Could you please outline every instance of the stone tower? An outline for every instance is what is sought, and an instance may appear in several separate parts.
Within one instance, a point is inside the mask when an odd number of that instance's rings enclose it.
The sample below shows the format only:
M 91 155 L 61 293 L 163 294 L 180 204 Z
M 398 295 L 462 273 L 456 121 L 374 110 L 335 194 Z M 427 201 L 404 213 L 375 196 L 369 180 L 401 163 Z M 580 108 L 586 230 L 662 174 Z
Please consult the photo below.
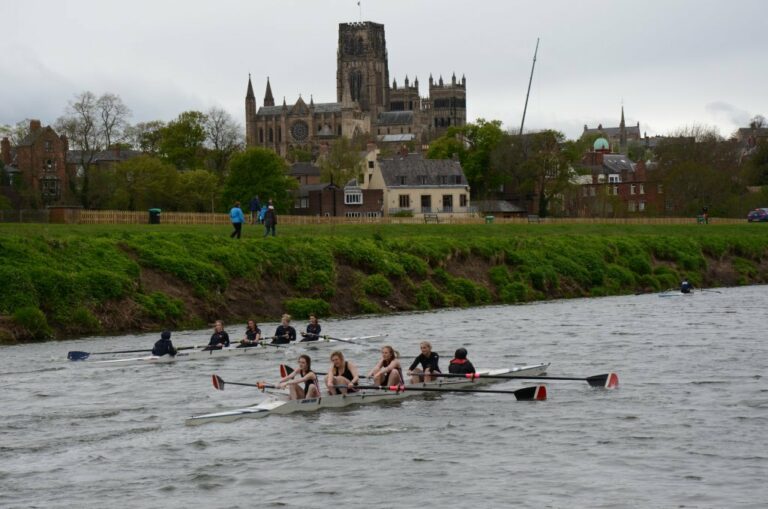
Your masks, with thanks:
M 245 105 L 246 127 L 246 145 L 250 147 L 256 145 L 256 102 L 251 80 L 250 73 L 249 75 Z
M 439 135 L 450 126 L 461 126 L 466 124 L 466 79 L 464 76 L 458 81 L 454 72 L 450 84 L 445 84 L 441 75 L 436 85 L 430 74 L 429 87 L 429 96 L 431 121 L 432 127 L 436 135 Z
M 343 102 L 344 88 L 349 87 L 351 99 L 359 104 L 363 112 L 370 113 L 371 118 L 377 118 L 378 114 L 389 109 L 389 84 L 388 61 L 385 38 L 384 25 L 371 22 L 360 22 L 358 23 L 340 23 L 337 56 L 337 102 Z

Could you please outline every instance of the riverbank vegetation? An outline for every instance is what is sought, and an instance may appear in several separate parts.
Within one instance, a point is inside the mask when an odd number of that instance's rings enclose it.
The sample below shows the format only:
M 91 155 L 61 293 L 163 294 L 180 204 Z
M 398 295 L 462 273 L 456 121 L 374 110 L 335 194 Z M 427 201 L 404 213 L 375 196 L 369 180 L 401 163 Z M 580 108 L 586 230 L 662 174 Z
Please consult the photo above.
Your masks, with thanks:
M 216 319 L 239 322 L 252 318 L 274 321 L 286 310 L 302 320 L 310 313 L 339 316 L 502 303 L 523 303 L 537 300 L 654 292 L 674 288 L 684 276 L 698 287 L 768 283 L 768 230 L 761 224 L 733 226 L 521 225 L 395 225 L 285 226 L 275 238 L 260 238 L 260 227 L 247 227 L 242 241 L 229 239 L 227 227 L 156 225 L 114 226 L 0 225 L 0 341 L 6 343 L 128 331 L 203 327 Z

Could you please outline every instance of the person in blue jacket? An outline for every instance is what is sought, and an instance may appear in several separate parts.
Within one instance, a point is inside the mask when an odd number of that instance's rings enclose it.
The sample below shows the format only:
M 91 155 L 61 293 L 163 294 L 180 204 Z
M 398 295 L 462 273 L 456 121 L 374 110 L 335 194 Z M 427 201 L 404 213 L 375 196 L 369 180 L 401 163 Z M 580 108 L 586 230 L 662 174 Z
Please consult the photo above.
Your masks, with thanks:
M 246 221 L 242 210 L 240 207 L 240 202 L 236 201 L 234 205 L 230 211 L 230 218 L 234 229 L 230 237 L 240 239 L 241 235 L 242 224 Z
M 261 208 L 258 215 L 258 220 L 259 224 L 263 224 L 264 218 L 268 209 L 268 207 L 265 203 Z

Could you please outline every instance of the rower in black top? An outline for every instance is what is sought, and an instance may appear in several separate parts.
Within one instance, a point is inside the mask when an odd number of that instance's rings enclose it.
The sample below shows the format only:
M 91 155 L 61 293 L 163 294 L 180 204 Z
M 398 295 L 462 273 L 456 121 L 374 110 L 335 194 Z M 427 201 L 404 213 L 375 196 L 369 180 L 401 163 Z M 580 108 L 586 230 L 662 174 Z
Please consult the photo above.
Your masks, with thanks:
M 247 328 L 245 332 L 245 338 L 240 341 L 240 345 L 238 345 L 238 348 L 245 348 L 258 345 L 262 340 L 261 336 L 261 332 L 254 320 L 248 320 L 247 324 Z
M 408 370 L 408 374 L 411 375 L 411 383 L 428 382 L 435 380 L 436 378 L 428 375 L 434 372 L 441 373 L 438 363 L 439 361 L 439 356 L 436 352 L 432 352 L 431 345 L 428 341 L 422 341 L 420 345 L 421 354 L 415 358 Z M 416 368 L 420 364 L 422 368 Z
M 156 342 L 152 350 L 152 355 L 159 357 L 166 355 L 175 356 L 177 353 L 177 349 L 173 345 L 171 339 L 171 331 L 163 331 L 161 334 L 161 339 Z
M 215 322 L 215 328 L 213 333 L 210 339 L 209 344 L 205 349 L 208 350 L 220 349 L 224 347 L 228 347 L 230 344 L 230 340 L 228 334 L 224 329 L 223 323 L 220 319 Z
M 357 366 L 350 361 L 346 361 L 342 352 L 338 351 L 333 351 L 330 357 L 331 362 L 326 379 L 326 383 L 328 390 L 331 395 L 338 394 L 345 394 L 356 391 L 355 387 L 359 381 L 359 371 Z
M 692 292 L 694 288 L 692 284 L 688 282 L 687 278 L 684 278 L 680 286 L 680 291 L 685 294 L 688 294 Z
M 475 373 L 476 371 L 473 365 L 467 358 L 467 350 L 464 348 L 460 348 L 456 350 L 454 358 L 449 362 L 449 373 L 460 374 L 464 374 Z
M 296 332 L 294 328 L 290 326 L 291 316 L 287 314 L 282 314 L 281 324 L 277 328 L 271 344 L 287 344 L 296 340 Z
M 277 386 L 279 388 L 288 387 L 290 394 L 290 400 L 302 399 L 319 398 L 320 394 L 317 376 L 311 369 L 311 360 L 308 355 L 302 354 L 298 360 L 298 369 L 292 372 L 285 377 L 281 379 Z M 299 384 L 304 383 L 303 390 Z
M 320 339 L 321 327 L 315 314 L 310 314 L 309 319 L 310 323 L 306 326 L 306 333 L 302 333 L 303 338 L 300 342 L 316 341 Z

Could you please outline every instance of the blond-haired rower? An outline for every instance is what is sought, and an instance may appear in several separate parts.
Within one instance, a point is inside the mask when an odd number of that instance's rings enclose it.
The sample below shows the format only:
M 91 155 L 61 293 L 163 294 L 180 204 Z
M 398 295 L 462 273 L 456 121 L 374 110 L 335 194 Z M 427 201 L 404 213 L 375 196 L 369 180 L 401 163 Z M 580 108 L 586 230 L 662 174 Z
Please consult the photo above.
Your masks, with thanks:
M 438 363 L 439 361 L 439 355 L 432 351 L 432 346 L 427 340 L 420 343 L 421 354 L 414 359 L 408 370 L 408 375 L 411 375 L 411 383 L 430 382 L 437 378 L 429 375 L 432 373 L 441 373 Z M 421 368 L 416 367 L 421 364 Z
M 295 328 L 290 325 L 291 320 L 291 316 L 287 314 L 282 314 L 281 323 L 276 329 L 272 344 L 287 344 L 296 340 L 296 333 Z
M 373 377 L 375 385 L 399 385 L 403 383 L 402 368 L 396 351 L 390 345 L 384 345 L 381 350 L 381 358 L 368 375 L 368 378 Z
M 355 387 L 359 381 L 359 371 L 357 366 L 350 361 L 345 360 L 343 353 L 340 351 L 333 351 L 330 356 L 331 363 L 326 378 L 326 383 L 328 390 L 331 395 L 338 394 L 347 394 L 347 392 L 355 392 Z

